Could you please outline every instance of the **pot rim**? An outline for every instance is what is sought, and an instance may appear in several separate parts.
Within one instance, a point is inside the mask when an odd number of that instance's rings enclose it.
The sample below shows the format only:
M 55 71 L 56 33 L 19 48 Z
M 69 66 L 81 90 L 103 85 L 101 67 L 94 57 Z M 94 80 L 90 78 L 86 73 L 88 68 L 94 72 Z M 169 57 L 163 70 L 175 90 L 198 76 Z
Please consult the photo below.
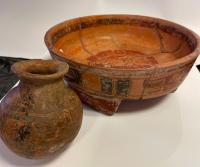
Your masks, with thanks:
M 29 60 L 21 61 L 16 63 L 11 66 L 11 70 L 18 76 L 23 79 L 30 80 L 53 80 L 61 78 L 67 73 L 69 68 L 68 64 L 60 61 L 54 60 L 49 60 L 35 59 L 33 60 Z
M 183 26 L 173 22 L 167 20 L 154 17 L 145 16 L 139 15 L 119 14 L 106 14 L 104 15 L 94 15 L 79 17 L 67 20 L 55 25 L 55 26 L 51 27 L 46 33 L 44 39 L 44 41 L 49 51 L 56 55 L 52 55 L 54 56 L 61 60 L 65 61 L 70 64 L 75 64 L 79 66 L 80 67 L 87 68 L 91 68 L 100 70 L 119 71 L 128 71 L 132 72 L 139 71 L 148 71 L 155 70 L 155 68 L 159 69 L 164 68 L 171 68 L 175 66 L 185 64 L 192 61 L 195 61 L 198 56 L 200 53 L 200 37 L 196 33 L 189 29 Z M 190 38 L 194 38 L 191 40 L 195 40 L 195 47 L 191 53 L 173 61 L 167 62 L 168 63 L 157 64 L 151 67 L 143 69 L 127 69 L 111 67 L 101 67 L 91 66 L 87 64 L 83 64 L 69 59 L 66 56 L 66 54 L 61 52 L 57 49 L 54 46 L 51 39 L 55 32 L 63 28 L 63 27 L 67 27 L 67 24 L 80 23 L 85 19 L 89 19 L 91 18 L 95 19 L 102 18 L 113 18 L 111 17 L 118 18 L 133 18 L 143 20 L 152 21 L 161 25 L 166 25 L 170 27 L 178 29 L 178 31 L 182 32 L 185 35 Z

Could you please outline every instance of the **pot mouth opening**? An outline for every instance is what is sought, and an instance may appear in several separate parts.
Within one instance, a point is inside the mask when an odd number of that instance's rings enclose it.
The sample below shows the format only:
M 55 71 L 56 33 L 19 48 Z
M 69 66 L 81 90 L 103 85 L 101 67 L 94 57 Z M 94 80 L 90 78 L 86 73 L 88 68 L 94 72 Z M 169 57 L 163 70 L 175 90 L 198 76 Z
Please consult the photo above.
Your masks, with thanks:
M 53 80 L 61 78 L 66 74 L 68 70 L 68 66 L 66 63 L 54 60 L 26 60 L 28 61 L 23 61 L 15 63 L 12 67 L 12 71 L 20 78 L 28 80 L 33 80 L 31 81 L 37 80 L 35 81 L 42 80 Z
M 40 69 L 31 69 L 27 71 L 28 73 L 38 75 L 49 75 L 54 74 L 58 72 L 57 69 L 50 69 L 46 68 L 48 69 L 42 68 Z

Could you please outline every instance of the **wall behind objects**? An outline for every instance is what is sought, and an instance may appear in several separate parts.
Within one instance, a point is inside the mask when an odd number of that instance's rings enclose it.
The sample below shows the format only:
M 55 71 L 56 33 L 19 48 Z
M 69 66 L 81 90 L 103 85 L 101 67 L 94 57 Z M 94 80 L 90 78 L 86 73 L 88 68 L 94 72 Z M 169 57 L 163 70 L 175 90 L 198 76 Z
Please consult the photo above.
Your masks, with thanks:
M 43 40 L 45 32 L 52 26 L 67 19 L 87 15 L 113 13 L 121 13 L 145 15 L 159 17 L 174 21 L 200 32 L 200 24 L 199 17 L 200 15 L 198 11 L 200 5 L 200 1 L 196 0 L 75 0 L 71 1 L 67 0 L 0 0 L 0 55 L 7 56 L 39 58 L 47 52 L 47 50 Z

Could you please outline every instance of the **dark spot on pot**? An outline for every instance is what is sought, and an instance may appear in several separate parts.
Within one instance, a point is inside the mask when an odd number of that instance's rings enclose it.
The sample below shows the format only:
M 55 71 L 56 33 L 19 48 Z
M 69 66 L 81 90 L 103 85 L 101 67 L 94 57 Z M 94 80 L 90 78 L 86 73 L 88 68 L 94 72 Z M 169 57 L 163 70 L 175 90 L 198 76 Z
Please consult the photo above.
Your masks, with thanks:
M 17 141 L 24 141 L 30 133 L 30 127 L 31 129 L 30 125 L 25 125 L 23 126 L 19 129 L 17 137 Z

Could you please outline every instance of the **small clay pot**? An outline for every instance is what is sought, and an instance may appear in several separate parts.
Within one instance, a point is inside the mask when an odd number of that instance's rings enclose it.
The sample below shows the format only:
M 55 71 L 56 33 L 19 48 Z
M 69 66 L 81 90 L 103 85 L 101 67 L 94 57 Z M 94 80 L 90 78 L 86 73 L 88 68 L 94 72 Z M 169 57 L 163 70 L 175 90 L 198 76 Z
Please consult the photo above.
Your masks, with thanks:
M 68 70 L 68 65 L 59 61 L 47 60 L 32 60 L 28 61 L 22 61 L 14 64 L 12 67 L 13 72 L 17 74 L 20 78 L 20 82 L 18 86 L 11 90 L 2 101 L 0 105 L 0 131 L 1 137 L 7 146 L 18 155 L 28 158 L 45 158 L 65 148 L 76 136 L 80 128 L 82 120 L 82 105 L 77 95 L 69 88 L 65 85 L 63 79 L 64 75 Z

